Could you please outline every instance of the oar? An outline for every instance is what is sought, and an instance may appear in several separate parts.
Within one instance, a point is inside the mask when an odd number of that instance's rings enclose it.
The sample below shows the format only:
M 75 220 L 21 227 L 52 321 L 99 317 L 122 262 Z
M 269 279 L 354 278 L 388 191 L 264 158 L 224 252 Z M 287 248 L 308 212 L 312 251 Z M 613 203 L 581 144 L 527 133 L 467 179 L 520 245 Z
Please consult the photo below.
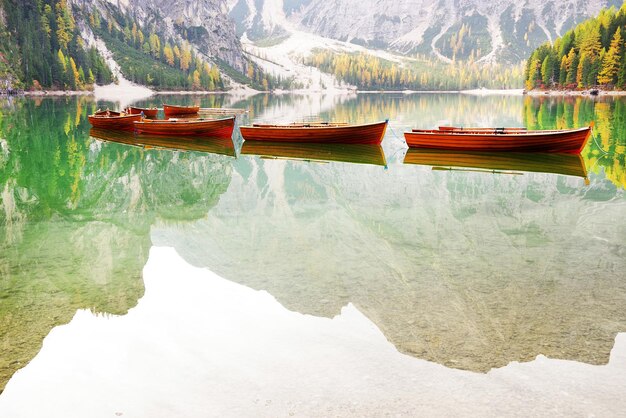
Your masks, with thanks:
M 327 164 L 330 161 L 313 159 L 301 158 L 288 157 L 272 156 L 259 156 L 261 159 L 276 160 L 292 161 L 303 162 L 310 162 Z
M 431 170 L 444 171 L 453 171 L 470 172 L 487 173 L 500 174 L 519 175 L 523 175 L 524 173 L 509 171 L 492 170 L 476 169 L 472 169 L 456 168 L 440 166 L 433 166 Z

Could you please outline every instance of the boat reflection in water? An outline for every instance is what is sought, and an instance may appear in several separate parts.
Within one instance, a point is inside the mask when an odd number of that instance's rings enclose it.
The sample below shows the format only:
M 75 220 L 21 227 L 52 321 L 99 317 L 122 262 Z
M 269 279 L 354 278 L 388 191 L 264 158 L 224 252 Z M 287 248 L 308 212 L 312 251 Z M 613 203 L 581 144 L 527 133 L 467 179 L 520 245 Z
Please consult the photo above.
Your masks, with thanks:
M 101 140 L 148 148 L 159 148 L 186 151 L 195 151 L 236 157 L 235 148 L 232 139 L 204 137 L 188 137 L 182 136 L 170 137 L 159 135 L 135 135 L 131 133 L 92 128 L 89 133 L 91 137 Z
M 387 164 L 383 150 L 380 145 L 370 144 L 303 143 L 277 142 L 255 141 L 244 141 L 241 151 L 241 155 L 256 155 L 262 158 L 289 159 L 316 162 L 342 162 L 383 166 Z
M 411 164 L 431 166 L 435 169 L 458 169 L 472 171 L 501 172 L 512 172 L 510 174 L 519 174 L 515 172 L 530 172 L 549 173 L 581 177 L 587 181 L 587 171 L 581 156 L 576 154 L 532 153 L 473 152 L 467 151 L 462 152 L 438 150 L 414 149 L 409 148 L 405 156 L 403 164 Z

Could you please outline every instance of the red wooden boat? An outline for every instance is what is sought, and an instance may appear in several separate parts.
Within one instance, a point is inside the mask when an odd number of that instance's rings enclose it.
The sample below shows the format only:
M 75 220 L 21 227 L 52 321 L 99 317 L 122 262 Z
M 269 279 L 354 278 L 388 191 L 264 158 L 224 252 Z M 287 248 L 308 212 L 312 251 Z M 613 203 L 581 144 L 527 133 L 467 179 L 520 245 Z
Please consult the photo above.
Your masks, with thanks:
M 591 134 L 591 126 L 577 129 L 555 130 L 540 130 L 534 131 L 521 129 L 503 128 L 468 128 L 424 130 L 415 129 L 404 133 L 408 147 L 462 151 L 499 151 L 565 153 L 576 154 L 580 153 L 586 144 Z
M 94 128 L 117 130 L 134 131 L 134 123 L 142 120 L 142 115 L 126 115 L 128 114 L 106 110 L 104 111 L 98 111 L 93 114 L 88 116 L 88 120 Z
M 166 119 L 171 116 L 182 115 L 193 115 L 198 113 L 201 108 L 198 106 L 179 106 L 163 104 L 163 108 Z
M 387 125 L 387 121 L 368 124 L 354 125 L 342 123 L 323 122 L 321 123 L 297 123 L 281 125 L 265 124 L 255 124 L 251 126 L 241 127 L 240 130 L 243 138 L 248 141 L 293 142 L 323 143 L 366 144 L 380 144 L 384 136 Z
M 143 113 L 145 117 L 153 118 L 157 117 L 159 109 L 155 107 L 151 108 L 143 108 L 130 106 L 125 110 L 129 114 L 141 114 Z
M 140 134 L 165 135 L 172 136 L 205 136 L 221 138 L 231 138 L 234 127 L 235 116 L 218 119 L 180 119 L 154 120 L 146 119 L 134 123 L 135 133 Z

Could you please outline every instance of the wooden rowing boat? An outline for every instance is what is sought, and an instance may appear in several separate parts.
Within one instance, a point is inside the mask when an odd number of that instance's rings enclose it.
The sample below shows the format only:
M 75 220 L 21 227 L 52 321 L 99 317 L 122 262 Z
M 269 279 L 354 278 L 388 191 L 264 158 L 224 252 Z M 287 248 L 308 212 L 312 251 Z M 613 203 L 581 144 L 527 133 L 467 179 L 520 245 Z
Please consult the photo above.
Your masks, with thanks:
M 448 168 L 475 169 L 488 172 L 499 171 L 534 172 L 558 174 L 587 178 L 587 170 L 580 154 L 537 153 L 495 152 L 479 152 L 463 151 L 465 152 L 410 148 L 406 153 L 403 163 L 431 166 L 435 168 Z
M 298 123 L 279 125 L 281 124 L 255 124 L 251 126 L 245 126 L 240 128 L 242 136 L 246 141 L 294 142 L 305 143 L 333 143 L 356 144 L 380 144 L 384 136 L 387 125 L 387 121 L 374 123 L 357 125 L 353 125 L 342 123 Z
M 262 158 L 287 159 L 314 162 L 342 162 L 386 166 L 386 162 L 384 153 L 380 145 L 376 144 L 350 144 L 316 143 L 273 142 L 261 141 L 245 141 L 242 146 L 241 155 L 256 155 Z
M 88 119 L 91 125 L 95 128 L 115 130 L 134 131 L 134 123 L 142 120 L 142 115 L 128 115 L 123 113 L 105 110 L 106 111 L 98 111 L 93 114 L 88 116 Z
M 580 153 L 586 144 L 591 134 L 591 126 L 577 129 L 555 130 L 541 130 L 537 131 L 525 130 L 507 130 L 503 128 L 479 128 L 454 130 L 424 130 L 414 129 L 410 132 L 405 132 L 406 143 L 409 147 L 461 151 L 497 151 L 567 153 L 576 154 Z
M 230 138 L 194 137 L 185 136 L 169 137 L 157 135 L 134 135 L 133 133 L 112 131 L 93 128 L 90 131 L 90 136 L 96 139 L 105 141 L 118 143 L 145 148 L 155 148 L 182 151 L 191 151 L 209 153 L 235 157 L 235 150 L 233 142 Z
M 152 118 L 156 118 L 158 114 L 159 109 L 155 107 L 151 108 L 143 108 L 130 106 L 125 110 L 129 114 L 142 114 L 146 117 Z
M 235 116 L 218 119 L 181 119 L 153 120 L 145 119 L 139 122 L 135 122 L 135 133 L 140 134 L 145 134 L 175 136 L 203 136 L 225 138 L 231 138 L 234 127 Z
M 200 108 L 199 106 L 180 106 L 163 104 L 163 108 L 166 119 L 172 116 L 185 115 L 193 115 L 198 113 Z

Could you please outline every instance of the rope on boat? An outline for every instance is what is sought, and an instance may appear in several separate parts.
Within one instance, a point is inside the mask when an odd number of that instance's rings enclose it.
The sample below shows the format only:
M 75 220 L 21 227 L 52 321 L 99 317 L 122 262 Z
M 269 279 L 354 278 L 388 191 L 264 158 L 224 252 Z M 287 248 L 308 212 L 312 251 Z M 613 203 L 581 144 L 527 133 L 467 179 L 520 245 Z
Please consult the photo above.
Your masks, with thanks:
M 391 131 L 395 138 L 402 142 L 406 145 L 406 142 L 404 138 L 400 138 L 389 124 L 388 123 L 388 127 L 390 131 Z M 395 160 L 398 155 L 404 149 L 398 149 L 391 157 L 392 160 Z M 387 164 L 385 164 L 385 170 L 389 169 L 388 168 Z
M 591 135 L 594 142 L 597 148 L 605 155 L 613 154 L 611 152 L 604 150 L 598 142 L 595 134 L 592 128 L 592 132 Z
M 391 126 L 392 125 L 388 125 L 389 130 L 391 131 L 395 138 L 401 141 L 402 142 L 406 143 L 406 141 L 402 138 L 399 137 Z
M 398 156 L 401 151 L 405 151 L 406 153 L 406 149 L 398 149 L 391 155 L 389 159 L 392 160 L 399 161 L 399 160 Z M 385 165 L 384 169 L 387 170 L 388 168 L 387 161 L 385 161 Z

